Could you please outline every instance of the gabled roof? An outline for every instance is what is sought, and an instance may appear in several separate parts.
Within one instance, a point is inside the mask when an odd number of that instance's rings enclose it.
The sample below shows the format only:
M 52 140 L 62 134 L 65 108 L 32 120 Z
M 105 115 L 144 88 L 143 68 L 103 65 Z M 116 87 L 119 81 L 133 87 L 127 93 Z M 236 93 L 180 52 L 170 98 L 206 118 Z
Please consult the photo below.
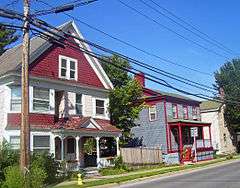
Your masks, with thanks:
M 201 111 L 214 110 L 218 110 L 222 105 L 223 104 L 213 101 L 203 101 L 202 103 L 201 101 L 200 108 Z
M 20 72 L 21 70 L 22 47 L 21 43 L 20 45 L 14 47 L 8 50 L 0 56 L 0 76 L 2 76 L 8 73 L 13 72 Z M 46 40 L 39 37 L 33 37 L 30 41 L 30 64 L 35 61 L 38 57 L 51 47 L 54 43 L 49 40 L 47 42 Z M 113 85 L 98 61 L 98 60 L 86 54 L 84 54 L 84 55 L 93 69 L 100 80 L 106 89 L 110 89 L 113 88 Z M 75 34 L 74 35 L 84 39 L 82 35 L 77 27 L 73 21 L 69 21 L 58 27 L 58 28 L 65 32 L 72 31 L 70 32 Z M 89 51 L 91 51 L 90 47 L 86 44 L 82 42 L 78 44 L 82 45 L 81 46 Z
M 187 101 L 189 101 L 195 103 L 200 103 L 200 101 L 195 100 L 189 97 L 186 97 L 186 96 L 174 93 L 166 92 L 158 90 L 153 90 L 146 88 L 144 88 L 144 91 L 152 95 L 147 97 L 148 98 L 153 98 L 153 100 L 156 96 L 156 100 L 158 96 L 173 98 L 182 100 Z

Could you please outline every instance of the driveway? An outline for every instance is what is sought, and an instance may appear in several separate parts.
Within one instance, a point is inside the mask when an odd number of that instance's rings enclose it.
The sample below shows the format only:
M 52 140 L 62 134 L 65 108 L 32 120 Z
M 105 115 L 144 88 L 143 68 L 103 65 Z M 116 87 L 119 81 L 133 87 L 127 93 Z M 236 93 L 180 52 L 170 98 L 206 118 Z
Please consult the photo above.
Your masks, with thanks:
M 199 170 L 182 174 L 165 177 L 155 178 L 137 182 L 138 183 L 130 183 L 118 186 L 118 187 L 125 188 L 134 188 L 132 187 L 141 188 L 240 188 L 240 161 L 239 161 L 228 164 L 225 164 L 220 166 L 207 168 L 208 169 Z

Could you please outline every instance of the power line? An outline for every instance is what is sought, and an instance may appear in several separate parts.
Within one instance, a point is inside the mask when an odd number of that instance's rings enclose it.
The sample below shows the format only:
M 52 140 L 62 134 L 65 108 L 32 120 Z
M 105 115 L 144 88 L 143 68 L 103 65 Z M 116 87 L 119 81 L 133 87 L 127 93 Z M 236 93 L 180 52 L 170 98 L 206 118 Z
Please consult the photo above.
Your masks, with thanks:
M 31 15 L 36 16 L 41 16 L 53 13 L 57 13 L 61 12 L 62 9 L 66 10 L 64 9 L 69 8 L 67 9 L 71 10 L 77 7 L 87 5 L 97 1 L 99 0 L 84 0 L 86 1 L 80 0 L 76 0 L 74 1 L 69 3 L 54 7 L 50 9 L 46 10 L 37 11 Z
M 234 54 L 238 54 L 232 50 L 231 49 L 227 47 L 223 44 L 210 36 L 207 34 L 198 29 L 197 27 L 186 21 L 182 18 L 181 18 L 172 12 L 168 9 L 162 6 L 158 3 L 152 0 L 148 0 L 150 1 L 158 7 L 166 12 L 170 15 L 172 16 L 183 23 L 188 26 L 194 30 L 198 32 L 210 40 L 214 42 L 223 48 Z
M 167 77 L 178 81 L 183 83 L 197 88 L 202 90 L 211 92 L 215 91 L 215 88 L 210 87 L 206 85 L 195 82 L 179 76 L 173 74 L 155 67 L 149 64 L 147 64 L 141 61 L 139 61 L 117 52 L 106 48 L 90 41 L 83 39 L 79 37 L 74 36 L 68 33 L 64 32 L 60 29 L 57 29 L 57 31 L 61 31 L 62 32 L 66 35 L 70 37 L 72 37 L 93 47 L 101 50 L 110 54 L 113 54 L 118 56 L 136 65 L 141 66 L 151 71 Z M 46 26 L 56 30 L 56 28 L 46 23 L 41 23 L 44 24 Z
M 126 7 L 140 15 L 150 21 L 154 23 L 168 31 L 175 34 L 176 35 L 180 38 L 189 42 L 207 51 L 216 55 L 225 59 L 226 60 L 227 60 L 229 59 L 230 58 L 217 52 L 209 48 L 204 46 L 201 44 L 200 44 L 196 41 L 186 37 L 183 35 L 168 27 L 162 24 L 155 19 L 147 15 L 133 7 L 124 2 L 120 0 L 116 0 Z
M 204 72 L 194 68 L 192 68 L 188 66 L 183 65 L 168 59 L 162 57 L 149 51 L 142 49 L 134 45 L 129 42 L 127 42 L 121 39 L 106 32 L 100 29 L 85 22 L 80 19 L 73 16 L 67 13 L 63 13 L 67 16 L 77 22 L 86 26 L 91 29 L 100 33 L 118 42 L 130 47 L 147 55 L 158 59 L 164 62 L 169 63 L 176 66 L 192 71 L 206 76 L 212 76 L 212 74 L 210 73 Z M 41 0 L 38 0 L 38 2 L 42 2 L 41 3 L 46 5 L 47 6 L 54 7 L 48 3 L 45 2 Z
M 153 82 L 169 88 L 184 94 L 194 96 L 202 99 L 209 100 L 221 103 L 227 102 L 229 103 L 240 104 L 240 102 L 236 101 L 225 100 L 223 101 L 215 98 L 215 99 L 209 96 L 201 94 L 197 94 L 185 91 L 181 89 L 175 87 L 171 85 L 164 80 L 158 78 L 147 73 L 143 72 L 146 76 L 145 77 L 146 79 Z M 69 42 L 73 44 L 74 45 L 71 45 L 63 41 L 58 41 L 61 42 L 65 45 L 89 55 L 92 57 L 97 59 L 103 62 L 112 64 L 112 65 L 120 69 L 128 72 L 132 74 L 137 74 L 140 70 L 137 69 L 132 67 L 131 70 L 128 69 L 112 63 L 112 62 L 105 59 L 100 55 L 94 52 L 89 51 L 82 47 L 80 47 L 77 43 Z M 60 37 L 65 40 L 67 40 L 67 38 L 56 34 L 56 36 Z M 42 34 L 46 35 L 45 33 L 41 32 Z M 53 37 L 51 36 L 50 36 L 48 37 Z M 50 32 L 52 33 L 51 30 Z M 41 29 L 43 29 L 42 27 Z M 46 30 L 45 28 L 44 30 Z M 57 38 L 56 40 L 58 40 Z M 161 81 L 163 82 L 160 82 Z
M 68 40 L 71 44 L 69 44 L 63 41 L 61 41 L 64 40 L 66 41 L 68 38 L 60 34 L 58 34 L 46 28 L 44 28 L 41 26 L 39 26 L 39 28 L 51 34 L 52 35 L 49 35 L 43 32 L 36 29 L 32 28 L 32 30 L 36 31 L 43 35 L 48 36 L 43 38 L 46 40 L 50 40 L 48 39 L 50 38 L 56 41 L 60 44 L 66 45 L 74 49 L 78 50 L 91 56 L 92 57 L 102 61 L 103 62 L 107 63 L 111 63 L 112 65 L 119 68 L 132 74 L 136 74 L 141 70 L 131 67 L 131 70 L 125 68 L 115 64 L 113 64 L 112 63 L 112 62 L 105 59 L 101 55 L 94 52 L 89 51 L 84 48 L 79 46 L 80 45 L 76 43 Z M 146 75 L 146 79 L 156 83 L 174 90 L 184 94 L 194 96 L 202 99 L 209 100 L 210 100 L 223 103 L 226 102 L 230 103 L 239 104 L 239 102 L 238 101 L 226 100 L 223 101 L 212 97 L 207 95 L 201 94 L 192 93 L 175 87 L 171 85 L 164 80 L 147 73 L 142 72 Z M 55 36 L 61 38 L 62 40 L 57 39 Z M 55 30 L 58 30 L 56 27 Z M 37 26 L 36 24 L 33 25 Z
M 145 1 L 143 0 L 138 0 L 142 3 L 149 8 L 153 10 L 159 14 L 165 17 L 176 24 L 182 28 L 198 37 L 203 40 L 213 45 L 226 52 L 226 53 L 233 54 L 233 51 L 229 52 L 229 50 L 226 50 L 224 46 L 223 48 L 222 45 L 217 44 L 211 40 L 208 40 L 210 39 L 204 37 L 196 32 L 190 29 L 184 25 L 180 23 L 174 19 L 160 11 L 156 8 L 152 6 Z
M 153 72 L 169 78 L 191 86 L 202 90 L 210 92 L 216 95 L 216 91 L 215 88 L 210 87 L 206 85 L 195 82 L 186 78 L 181 77 L 168 72 L 161 69 L 155 67 L 151 65 L 135 59 L 129 57 L 125 55 L 119 53 L 115 51 L 111 50 L 99 45 L 84 39 L 71 35 L 68 33 L 64 32 L 65 35 L 72 37 L 91 46 L 107 53 L 116 55 L 126 60 L 131 63 L 141 67 L 143 67 Z M 51 26 L 48 24 L 49 27 L 56 30 L 53 26 Z M 58 32 L 59 31 L 63 32 L 61 29 L 57 29 Z M 46 24 L 44 23 L 43 23 L 44 25 Z
M 117 55 L 122 58 L 134 64 L 145 68 L 151 71 L 167 77 L 178 81 L 191 86 L 204 90 L 204 91 L 215 92 L 215 89 L 210 87 L 203 84 L 200 84 L 179 76 L 169 73 L 165 71 L 154 67 L 150 65 L 140 61 L 131 58 L 119 53 L 96 44 L 78 37 L 71 35 L 65 32 L 65 34 L 71 37 L 75 38 L 96 48 L 108 53 Z M 41 24 L 56 30 L 55 27 L 51 26 L 45 22 L 38 19 L 38 23 L 39 21 Z M 13 14 L 17 16 L 20 20 L 21 19 L 14 11 Z M 2 11 L 5 12 L 7 11 Z M 8 10 L 7 13 L 9 12 Z M 0 10 L 1 12 L 1 8 Z M 58 30 L 59 32 L 59 29 Z

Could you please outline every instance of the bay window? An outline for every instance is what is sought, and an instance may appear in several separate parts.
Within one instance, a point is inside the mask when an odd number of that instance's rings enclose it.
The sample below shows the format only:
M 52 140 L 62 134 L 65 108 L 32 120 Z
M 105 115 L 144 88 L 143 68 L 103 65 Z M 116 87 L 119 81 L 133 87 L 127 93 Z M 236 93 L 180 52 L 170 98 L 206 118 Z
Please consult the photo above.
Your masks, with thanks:
M 77 80 L 77 61 L 78 60 L 74 59 L 67 57 L 63 56 L 59 56 L 59 77 L 62 78 L 72 80 Z
M 50 98 L 49 89 L 41 88 L 38 87 L 34 87 L 33 90 L 33 110 L 38 111 L 46 111 L 50 110 Z
M 157 119 L 157 113 L 156 106 L 153 106 L 149 107 L 149 117 L 150 121 L 153 121 Z

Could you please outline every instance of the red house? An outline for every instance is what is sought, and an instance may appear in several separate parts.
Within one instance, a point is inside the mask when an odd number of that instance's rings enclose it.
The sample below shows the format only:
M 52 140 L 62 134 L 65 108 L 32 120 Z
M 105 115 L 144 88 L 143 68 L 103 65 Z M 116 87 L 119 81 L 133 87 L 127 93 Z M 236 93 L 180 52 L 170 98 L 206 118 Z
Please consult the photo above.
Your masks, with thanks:
M 31 152 L 39 152 L 46 151 L 53 154 L 57 160 L 66 160 L 70 168 L 75 168 L 91 166 L 95 166 L 100 167 L 109 165 L 112 157 L 119 155 L 119 148 L 118 143 L 121 132 L 114 126 L 110 124 L 108 109 L 108 93 L 113 87 L 111 82 L 98 61 L 90 56 L 68 46 L 63 46 L 39 37 L 33 37 L 30 43 L 30 62 L 29 69 L 30 79 L 29 83 L 30 107 L 30 125 L 31 129 L 30 140 L 30 148 Z M 19 134 L 21 103 L 21 60 L 22 46 L 19 45 L 6 51 L 0 58 L 0 116 L 1 120 L 0 125 L 0 142 L 4 140 L 8 141 L 14 149 L 18 149 L 20 140 Z M 68 32 L 78 37 L 83 38 L 74 22 L 70 21 L 58 27 L 62 30 Z M 94 140 L 96 146 L 90 156 L 84 149 L 85 142 L 90 139 Z M 76 47 L 80 46 L 90 51 L 89 45 L 80 42 Z M 108 147 L 105 144 L 111 142 Z

